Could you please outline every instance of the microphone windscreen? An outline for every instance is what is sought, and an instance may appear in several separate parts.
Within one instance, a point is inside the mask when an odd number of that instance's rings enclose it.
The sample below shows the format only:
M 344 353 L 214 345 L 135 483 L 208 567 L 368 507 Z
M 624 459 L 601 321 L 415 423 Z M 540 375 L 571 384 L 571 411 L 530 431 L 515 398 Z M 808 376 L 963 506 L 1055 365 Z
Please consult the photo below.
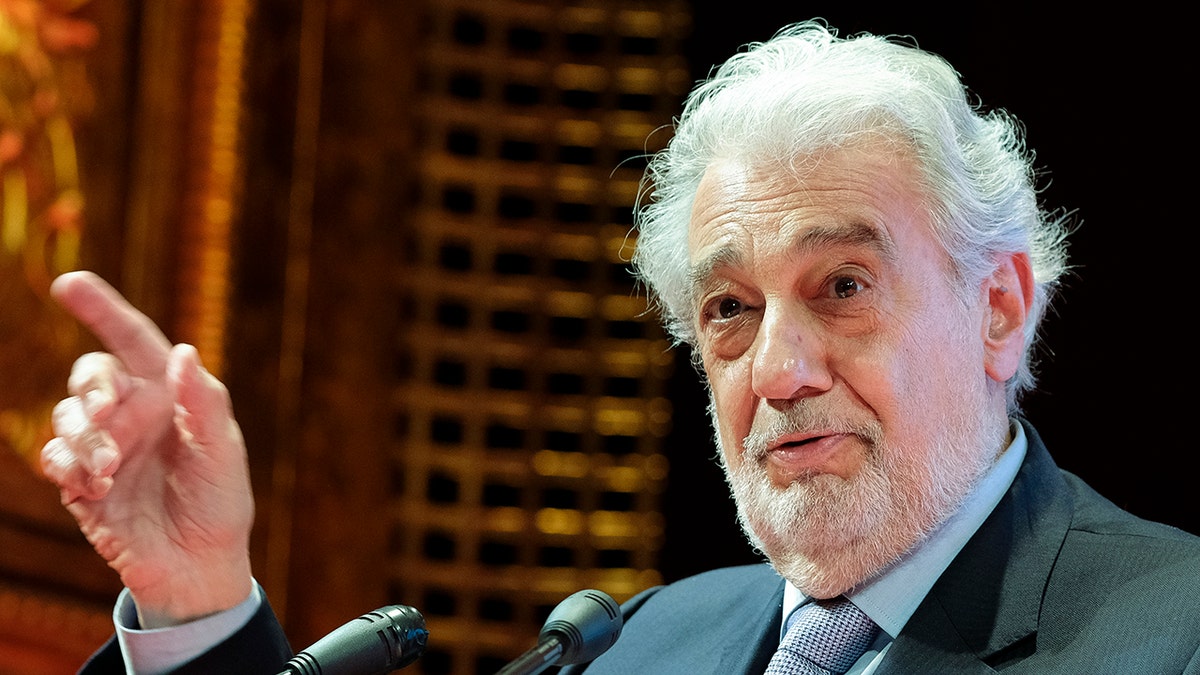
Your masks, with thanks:
M 540 639 L 545 639 L 551 635 L 557 636 L 563 644 L 563 653 L 556 663 L 563 665 L 589 662 L 608 650 L 616 641 L 622 631 L 623 621 L 619 606 L 608 594 L 597 590 L 584 590 L 575 593 L 564 600 L 551 612 L 540 633 Z
M 426 645 L 428 634 L 423 616 L 414 608 L 401 605 L 391 605 L 369 612 L 343 625 L 298 654 L 288 662 L 288 672 L 297 675 L 381 675 L 410 664 L 420 656 Z

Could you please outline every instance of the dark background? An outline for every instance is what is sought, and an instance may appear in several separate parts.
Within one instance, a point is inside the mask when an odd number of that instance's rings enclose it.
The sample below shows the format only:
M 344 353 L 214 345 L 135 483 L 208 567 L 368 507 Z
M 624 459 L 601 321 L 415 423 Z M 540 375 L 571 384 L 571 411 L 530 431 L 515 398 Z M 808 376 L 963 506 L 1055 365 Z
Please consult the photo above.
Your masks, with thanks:
M 962 3 L 961 7 L 937 12 L 909 7 L 828 9 L 828 3 L 788 3 L 789 10 L 756 2 L 722 3 L 697 2 L 691 52 L 695 80 L 747 42 L 767 40 L 782 25 L 816 16 L 824 17 L 844 35 L 863 31 L 912 36 L 921 47 L 949 59 L 986 107 L 1008 109 L 1025 124 L 1028 144 L 1037 152 L 1044 207 L 1074 210 L 1079 228 L 1070 241 L 1071 270 L 1044 321 L 1038 389 L 1022 405 L 1061 467 L 1078 474 L 1114 502 L 1140 516 L 1200 533 L 1200 507 L 1193 476 L 1198 444 L 1190 429 L 1195 401 L 1194 330 L 1194 157 L 1192 89 L 1196 80 L 1195 55 L 1171 34 L 1186 24 L 1182 17 L 1144 5 L 1140 14 L 1066 12 L 1041 4 Z M 663 568 L 669 580 L 721 565 L 757 560 L 736 525 L 734 510 L 718 466 L 704 409 L 704 396 L 694 373 L 682 364 L 675 378 L 676 424 L 671 441 L 672 480 L 664 501 L 668 526 Z

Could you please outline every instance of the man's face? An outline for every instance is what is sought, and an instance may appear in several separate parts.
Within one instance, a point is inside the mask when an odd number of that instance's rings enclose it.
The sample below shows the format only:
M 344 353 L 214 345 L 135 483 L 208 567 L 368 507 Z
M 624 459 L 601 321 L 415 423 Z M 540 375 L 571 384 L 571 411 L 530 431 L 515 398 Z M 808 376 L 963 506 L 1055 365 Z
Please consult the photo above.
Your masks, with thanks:
M 796 171 L 727 161 L 711 165 L 702 181 L 692 213 L 689 242 L 698 347 L 710 385 L 717 437 L 745 529 L 781 573 L 811 595 L 827 598 L 860 583 L 913 546 L 952 511 L 1003 446 L 1006 424 L 1002 384 L 990 382 L 984 366 L 988 292 L 956 293 L 950 259 L 933 237 L 916 164 L 893 146 L 863 144 L 821 153 Z

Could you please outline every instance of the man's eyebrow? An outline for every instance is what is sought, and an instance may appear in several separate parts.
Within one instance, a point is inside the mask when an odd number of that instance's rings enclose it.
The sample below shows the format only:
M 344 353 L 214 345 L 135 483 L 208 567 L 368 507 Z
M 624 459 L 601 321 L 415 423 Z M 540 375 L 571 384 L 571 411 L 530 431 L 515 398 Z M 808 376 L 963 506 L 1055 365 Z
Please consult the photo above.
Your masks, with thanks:
M 861 222 L 853 222 L 847 225 L 810 227 L 797 235 L 789 248 L 795 253 L 801 255 L 810 255 L 819 251 L 840 247 L 865 247 L 871 249 L 886 262 L 893 262 L 897 255 L 894 241 L 881 228 Z M 689 267 L 687 275 L 688 285 L 694 300 L 708 286 L 721 268 L 738 267 L 745 263 L 742 251 L 730 244 L 724 244 Z
M 693 301 L 695 301 L 716 275 L 718 269 L 730 267 L 738 267 L 745 257 L 739 250 L 728 244 L 724 244 L 696 263 L 689 266 L 687 274 L 688 286 L 691 292 Z
M 828 249 L 842 246 L 849 247 L 868 247 L 887 262 L 895 261 L 897 255 L 894 242 L 885 230 L 856 220 L 848 225 L 829 227 L 817 227 L 806 229 L 790 247 L 793 251 L 802 254 L 810 254 L 822 249 Z

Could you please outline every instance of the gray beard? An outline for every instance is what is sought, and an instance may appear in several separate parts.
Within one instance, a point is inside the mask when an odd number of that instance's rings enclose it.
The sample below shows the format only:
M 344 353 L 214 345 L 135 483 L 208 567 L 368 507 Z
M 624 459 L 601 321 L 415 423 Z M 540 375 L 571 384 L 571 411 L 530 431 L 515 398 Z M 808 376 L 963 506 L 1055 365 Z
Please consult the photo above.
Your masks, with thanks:
M 877 574 L 923 540 L 956 510 L 995 459 L 996 428 L 985 421 L 983 405 L 973 408 L 978 412 L 945 420 L 944 431 L 926 457 L 888 444 L 878 420 L 851 422 L 841 420 L 816 399 L 806 399 L 778 413 L 764 428 L 753 430 L 743 442 L 745 455 L 737 468 L 730 470 L 723 448 L 719 456 L 736 503 L 742 529 L 754 547 L 765 554 L 778 573 L 811 597 L 824 598 L 840 595 Z M 781 489 L 773 484 L 764 466 L 768 444 L 780 435 L 812 429 L 822 429 L 856 435 L 868 450 L 861 471 L 847 479 L 831 474 L 807 474 Z M 715 410 L 709 405 L 716 429 Z

